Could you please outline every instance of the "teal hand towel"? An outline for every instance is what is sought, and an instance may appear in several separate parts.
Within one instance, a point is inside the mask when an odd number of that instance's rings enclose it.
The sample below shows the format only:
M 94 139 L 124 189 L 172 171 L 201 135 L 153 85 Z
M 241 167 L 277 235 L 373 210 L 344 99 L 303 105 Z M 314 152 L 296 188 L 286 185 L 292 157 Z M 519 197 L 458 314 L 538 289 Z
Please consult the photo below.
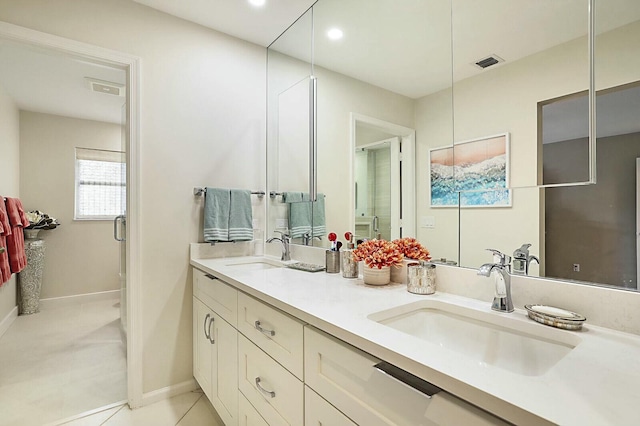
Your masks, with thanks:
M 283 201 L 288 204 L 288 221 L 289 231 L 291 238 L 301 238 L 306 234 L 310 234 L 311 230 L 311 218 L 312 210 L 308 195 L 300 192 L 283 192 Z
M 317 201 L 313 203 L 312 212 L 313 215 L 312 232 L 313 237 L 322 237 L 326 235 L 326 227 L 325 204 L 325 195 L 321 193 L 317 193 Z
M 230 204 L 229 227 L 229 241 L 253 241 L 253 222 L 252 217 L 251 194 L 249 190 L 240 190 L 232 189 L 230 192 Z
M 206 188 L 204 212 L 204 242 L 229 241 L 230 194 L 230 189 L 214 188 Z
M 285 203 L 293 203 L 302 202 L 303 200 L 303 193 L 301 192 L 293 192 L 289 191 L 289 192 L 286 191 L 282 193 L 282 201 Z
M 289 230 L 292 238 L 301 238 L 306 234 L 315 237 L 321 237 L 325 235 L 326 231 L 325 200 L 324 194 L 318 192 L 317 201 L 313 203 L 310 202 L 310 197 L 308 193 L 292 192 L 283 192 L 283 200 L 289 204 Z

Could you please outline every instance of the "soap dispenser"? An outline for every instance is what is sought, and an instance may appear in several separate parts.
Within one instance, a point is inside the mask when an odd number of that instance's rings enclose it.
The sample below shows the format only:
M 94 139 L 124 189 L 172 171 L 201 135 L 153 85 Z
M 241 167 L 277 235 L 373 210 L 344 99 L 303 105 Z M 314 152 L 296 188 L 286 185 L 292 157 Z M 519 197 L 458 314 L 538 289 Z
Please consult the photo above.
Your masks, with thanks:
M 346 249 L 341 252 L 342 258 L 342 276 L 345 278 L 357 278 L 359 273 L 358 268 L 359 262 L 353 258 L 353 252 L 355 248 L 353 241 L 353 234 L 350 232 L 346 232 L 345 237 L 348 241 Z

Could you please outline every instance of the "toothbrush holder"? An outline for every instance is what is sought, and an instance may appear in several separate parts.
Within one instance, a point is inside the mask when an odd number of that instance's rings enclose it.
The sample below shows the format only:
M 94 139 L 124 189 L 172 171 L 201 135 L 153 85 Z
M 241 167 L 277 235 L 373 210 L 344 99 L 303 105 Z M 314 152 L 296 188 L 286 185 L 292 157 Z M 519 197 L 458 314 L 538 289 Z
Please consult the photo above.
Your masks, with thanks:
M 340 273 L 340 251 L 326 250 L 325 255 L 325 264 L 326 268 L 325 269 L 327 273 Z

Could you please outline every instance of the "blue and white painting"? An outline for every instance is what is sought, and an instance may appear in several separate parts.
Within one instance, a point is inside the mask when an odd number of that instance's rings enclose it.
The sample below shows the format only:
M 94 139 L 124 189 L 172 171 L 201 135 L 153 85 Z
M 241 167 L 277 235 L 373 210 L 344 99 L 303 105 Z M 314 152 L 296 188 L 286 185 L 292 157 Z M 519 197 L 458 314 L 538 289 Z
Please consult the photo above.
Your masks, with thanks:
M 459 204 L 463 207 L 511 207 L 511 192 L 507 189 L 509 172 L 509 135 L 507 133 L 460 143 L 447 147 L 432 149 L 430 153 L 431 207 L 455 207 Z

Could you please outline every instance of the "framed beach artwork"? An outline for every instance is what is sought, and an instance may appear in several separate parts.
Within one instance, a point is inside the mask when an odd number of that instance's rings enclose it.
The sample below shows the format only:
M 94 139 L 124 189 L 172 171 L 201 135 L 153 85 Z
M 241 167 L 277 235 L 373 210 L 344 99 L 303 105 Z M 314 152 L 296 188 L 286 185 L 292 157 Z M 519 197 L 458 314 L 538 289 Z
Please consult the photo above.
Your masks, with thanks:
M 507 189 L 509 185 L 509 132 L 491 136 L 457 143 L 452 146 L 431 149 L 429 158 L 430 174 L 430 207 L 460 207 L 511 207 L 512 203 L 511 190 Z

